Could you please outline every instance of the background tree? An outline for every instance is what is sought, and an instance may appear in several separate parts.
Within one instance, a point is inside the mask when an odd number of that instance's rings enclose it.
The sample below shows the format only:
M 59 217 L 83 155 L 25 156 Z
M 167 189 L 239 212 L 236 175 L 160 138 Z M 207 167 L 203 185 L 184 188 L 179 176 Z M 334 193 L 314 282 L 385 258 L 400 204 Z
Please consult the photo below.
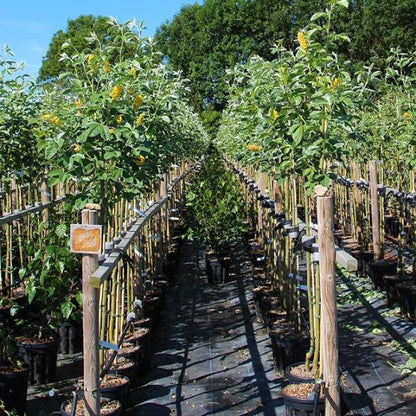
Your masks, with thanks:
M 71 54 L 77 51 L 89 52 L 90 48 L 90 39 L 92 31 L 96 36 L 98 41 L 103 47 L 108 44 L 114 44 L 114 56 L 117 56 L 117 47 L 120 40 L 117 36 L 117 32 L 114 30 L 114 26 L 109 18 L 101 16 L 83 15 L 73 20 L 68 20 L 66 31 L 60 30 L 53 36 L 46 55 L 43 59 L 38 78 L 39 81 L 47 81 L 55 78 L 60 74 L 70 69 L 68 61 L 60 59 L 63 52 Z M 61 46 L 70 43 L 69 50 Z
M 245 63 L 250 56 L 257 55 L 269 60 L 273 59 L 272 48 L 276 42 L 281 41 L 285 47 L 294 50 L 296 33 L 307 25 L 311 16 L 317 12 L 324 11 L 328 4 L 327 0 L 205 0 L 202 5 L 196 4 L 184 7 L 173 19 L 160 27 L 156 35 L 156 39 L 166 58 L 174 68 L 182 70 L 185 76 L 191 80 L 192 103 L 198 111 L 222 111 L 227 101 L 227 81 L 226 70 L 238 63 Z M 374 60 L 379 66 L 383 66 L 384 59 L 389 53 L 390 48 L 398 46 L 404 51 L 412 51 L 415 47 L 416 31 L 416 0 L 350 0 L 348 9 L 340 11 L 334 16 L 333 26 L 336 31 L 345 33 L 351 38 L 351 43 L 340 43 L 338 53 L 358 63 Z

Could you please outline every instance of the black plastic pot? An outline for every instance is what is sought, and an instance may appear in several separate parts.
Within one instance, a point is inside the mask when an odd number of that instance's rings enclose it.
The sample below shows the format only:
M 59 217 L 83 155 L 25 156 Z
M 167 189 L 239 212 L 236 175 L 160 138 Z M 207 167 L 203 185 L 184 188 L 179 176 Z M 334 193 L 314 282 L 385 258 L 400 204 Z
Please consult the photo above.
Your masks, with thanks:
M 118 357 L 123 358 L 120 362 L 114 363 L 110 369 L 109 368 L 108 374 L 113 374 L 122 376 L 127 377 L 130 381 L 130 385 L 133 386 L 137 385 L 136 374 L 137 370 L 136 363 L 132 360 L 125 357 Z
M 223 270 L 223 266 L 219 259 L 218 259 L 214 257 L 208 257 L 207 255 L 206 260 L 206 270 L 209 284 L 210 283 L 223 283 L 224 279 Z
M 17 350 L 19 355 L 22 359 L 30 368 L 30 376 L 29 380 L 31 384 L 44 384 L 50 382 L 55 381 L 56 375 L 57 354 L 59 345 L 58 340 L 54 340 L 39 342 L 26 342 L 16 341 Z
M 305 399 L 299 398 L 285 394 L 284 389 L 282 393 L 286 409 L 286 416 L 313 416 L 324 415 L 325 405 L 324 398 L 320 397 L 317 404 L 317 411 L 318 412 L 314 413 L 315 401 L 314 399 Z
M 384 276 L 383 275 L 384 285 L 387 295 L 387 303 L 388 307 L 393 307 L 394 304 L 399 301 L 399 296 L 397 286 L 402 283 L 414 281 L 413 277 L 408 276 L 404 277 L 399 276 L 395 275 L 388 275 Z
M 5 369 L 0 371 L 0 398 L 4 403 L 6 410 L 10 411 L 15 410 L 19 416 L 23 416 L 26 411 L 26 406 L 29 372 L 29 366 L 25 365 L 23 369 L 16 369 L 8 371 Z
M 107 413 L 106 416 L 122 416 L 124 413 L 122 405 L 118 402 L 118 407 L 112 412 L 111 413 Z M 60 409 L 60 414 L 63 416 L 71 416 L 71 413 L 64 410 L 68 404 L 69 404 L 73 401 L 71 400 L 67 400 L 61 404 Z M 116 400 L 112 400 L 108 398 L 102 398 L 101 400 L 102 406 L 106 403 L 113 402 Z M 77 415 L 75 414 L 75 416 L 79 416 Z
M 131 383 L 129 378 L 124 376 L 113 374 L 109 374 L 105 377 L 111 378 L 115 378 L 120 379 L 121 383 L 116 385 L 112 385 L 107 387 L 100 387 L 100 391 L 102 396 L 119 401 L 123 408 L 127 408 L 129 396 L 129 391 Z
M 149 370 L 151 366 L 151 353 L 150 336 L 150 332 L 148 328 L 140 328 L 147 331 L 142 331 L 141 335 L 136 335 L 136 332 L 132 335 L 126 339 L 126 341 L 140 347 L 139 352 L 139 360 L 138 365 L 141 371 Z
M 150 318 L 152 321 L 152 325 L 156 325 L 159 319 L 160 315 L 160 298 L 156 296 L 152 296 L 154 297 L 147 297 L 142 300 L 143 308 L 143 316 L 146 318 Z
M 393 262 L 382 259 L 369 264 L 370 272 L 370 276 L 373 282 L 374 289 L 384 290 L 384 283 L 383 276 L 388 275 L 395 274 L 397 271 L 397 262 Z
M 405 282 L 403 283 L 399 283 L 396 287 L 398 295 L 398 300 L 401 312 L 405 316 L 410 319 L 416 319 L 416 286 L 414 282 Z
M 306 354 L 308 346 L 308 338 L 305 334 L 299 333 L 289 326 L 287 327 L 283 327 L 277 331 L 271 331 L 269 334 L 271 340 L 273 355 L 275 371 L 280 372 L 284 371 L 289 365 L 302 360 Z
M 59 344 L 59 353 L 64 354 L 74 354 L 82 351 L 82 322 L 64 322 L 58 329 L 60 341 Z

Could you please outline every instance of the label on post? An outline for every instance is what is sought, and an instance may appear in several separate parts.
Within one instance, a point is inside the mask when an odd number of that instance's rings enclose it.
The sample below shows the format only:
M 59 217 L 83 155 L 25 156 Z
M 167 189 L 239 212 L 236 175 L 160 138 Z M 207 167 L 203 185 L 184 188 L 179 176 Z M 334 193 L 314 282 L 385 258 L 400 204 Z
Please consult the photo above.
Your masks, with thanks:
M 101 250 L 102 230 L 102 225 L 71 224 L 70 229 L 70 250 L 72 253 L 91 254 L 100 254 Z

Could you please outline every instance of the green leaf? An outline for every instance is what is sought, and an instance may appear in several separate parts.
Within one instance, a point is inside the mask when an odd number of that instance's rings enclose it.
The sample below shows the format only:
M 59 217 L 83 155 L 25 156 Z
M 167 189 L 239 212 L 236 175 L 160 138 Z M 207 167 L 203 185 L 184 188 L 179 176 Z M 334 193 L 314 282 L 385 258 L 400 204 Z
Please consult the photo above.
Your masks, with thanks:
M 338 4 L 346 8 L 350 7 L 349 6 L 349 1 L 347 0 L 338 0 Z
M 325 12 L 318 12 L 313 15 L 312 16 L 310 20 L 310 21 L 314 21 L 322 17 L 327 17 L 327 13 Z

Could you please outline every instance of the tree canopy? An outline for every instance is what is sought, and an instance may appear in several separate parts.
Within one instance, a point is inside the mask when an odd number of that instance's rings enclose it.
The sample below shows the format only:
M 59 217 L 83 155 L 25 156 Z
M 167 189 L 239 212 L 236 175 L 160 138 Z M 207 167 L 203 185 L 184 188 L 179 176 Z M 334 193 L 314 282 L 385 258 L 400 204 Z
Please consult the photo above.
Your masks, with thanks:
M 101 48 L 109 44 L 113 46 L 112 61 L 117 57 L 118 53 L 117 49 L 120 48 L 120 39 L 111 21 L 108 17 L 87 15 L 83 15 L 73 20 L 68 20 L 66 31 L 60 30 L 53 36 L 46 55 L 43 59 L 38 78 L 41 81 L 46 81 L 55 78 L 65 71 L 72 71 L 67 60 L 61 59 L 63 52 L 71 55 L 82 52 L 86 53 L 99 44 Z M 123 44 L 123 51 L 127 56 L 129 52 L 129 49 Z
M 295 49 L 296 32 L 305 27 L 314 13 L 324 11 L 327 4 L 325 0 L 205 0 L 202 5 L 196 4 L 186 6 L 170 21 L 163 24 L 156 33 L 156 39 L 166 58 L 174 68 L 182 70 L 185 76 L 191 80 L 192 103 L 198 111 L 210 109 L 221 111 L 227 102 L 226 85 L 228 81 L 226 71 L 237 63 L 245 63 L 250 56 L 256 55 L 269 60 L 273 58 L 272 49 L 277 42 L 281 42 L 288 49 Z M 345 58 L 360 62 L 375 59 L 380 66 L 392 47 L 399 47 L 404 51 L 409 51 L 415 48 L 416 26 L 414 19 L 416 12 L 416 0 L 350 0 L 348 9 L 337 14 L 334 18 L 333 26 L 339 31 L 345 32 L 352 41 L 348 44 L 339 45 L 339 51 Z

